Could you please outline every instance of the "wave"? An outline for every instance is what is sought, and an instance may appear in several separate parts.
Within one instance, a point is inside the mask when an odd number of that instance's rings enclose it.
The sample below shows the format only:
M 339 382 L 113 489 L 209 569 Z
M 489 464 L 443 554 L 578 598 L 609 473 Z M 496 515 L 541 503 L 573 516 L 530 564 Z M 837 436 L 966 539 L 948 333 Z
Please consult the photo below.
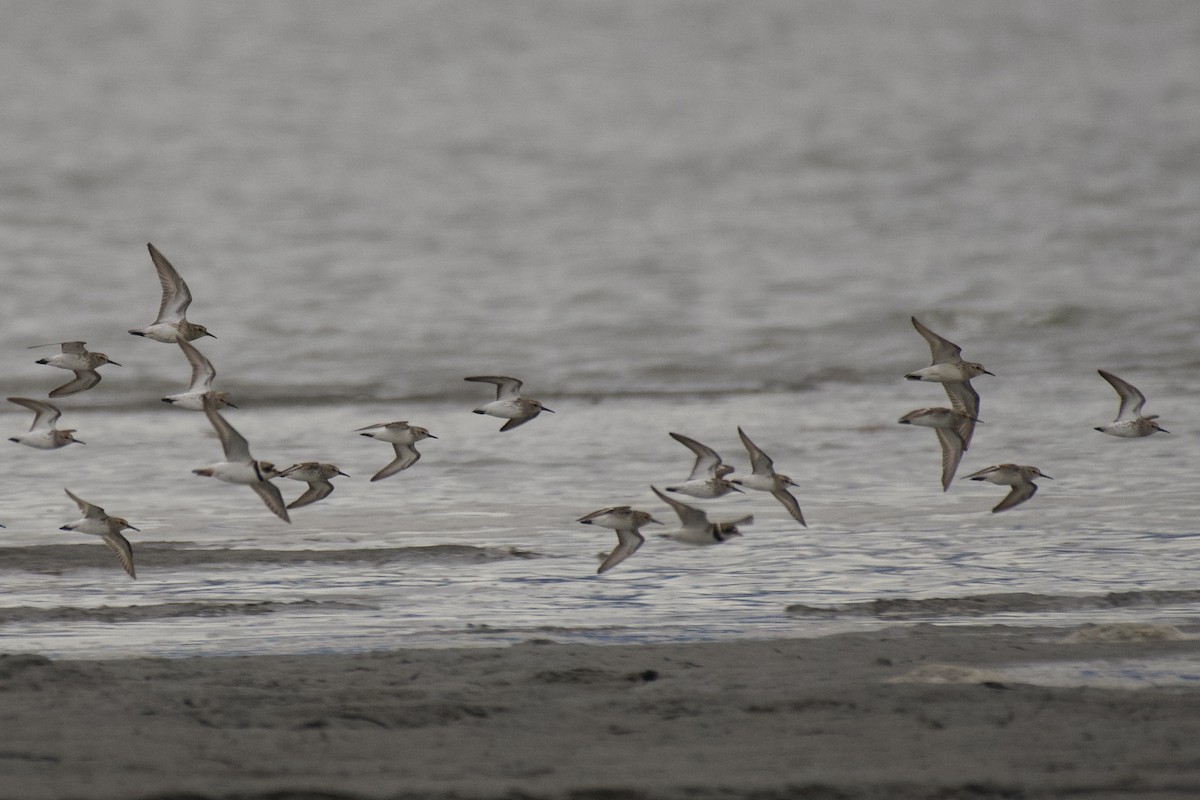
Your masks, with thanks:
M 338 601 L 301 600 L 292 602 L 275 602 L 271 601 L 207 603 L 203 602 L 179 602 L 150 605 L 114 606 L 102 606 L 95 608 L 85 608 L 70 606 L 43 608 L 21 606 L 0 608 L 0 624 L 63 622 L 92 622 L 113 623 L 189 617 L 207 617 L 269 614 L 284 611 L 305 611 L 374 610 L 376 606 Z
M 239 565 L 260 564 L 283 565 L 307 563 L 363 563 L 377 565 L 405 561 L 432 561 L 478 563 L 508 559 L 541 557 L 538 553 L 513 547 L 483 547 L 445 544 L 386 548 L 319 550 L 214 549 L 187 548 L 163 543 L 145 543 L 135 546 L 135 558 L 139 569 L 176 569 L 207 565 Z M 100 543 L 0 548 L 0 569 L 46 572 L 108 565 L 109 552 Z
M 1007 613 L 1036 613 L 1155 607 L 1200 603 L 1200 590 L 1147 590 L 1109 593 L 1100 595 L 1066 596 L 1025 593 L 1004 593 L 973 595 L 953 598 L 891 598 L 829 606 L 789 605 L 785 610 L 789 616 L 828 619 L 852 617 L 872 617 L 885 620 L 905 620 L 935 617 L 976 617 Z

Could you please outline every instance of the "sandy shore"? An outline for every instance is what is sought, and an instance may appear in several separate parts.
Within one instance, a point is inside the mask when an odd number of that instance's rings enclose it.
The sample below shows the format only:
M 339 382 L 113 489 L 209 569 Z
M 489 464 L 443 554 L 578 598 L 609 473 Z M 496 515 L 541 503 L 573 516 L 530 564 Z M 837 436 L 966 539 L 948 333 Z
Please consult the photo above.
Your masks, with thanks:
M 0 656 L 0 798 L 385 798 L 389 797 L 524 798 L 1042 798 L 1200 798 L 1200 687 L 1181 682 L 1138 688 L 1036 685 L 1010 668 L 1132 658 L 1165 662 L 1200 658 L 1200 639 L 1073 637 L 1063 629 L 916 626 L 818 639 L 663 645 L 587 646 L 532 642 L 507 648 L 403 651 L 354 655 L 71 661 L 16 654 Z

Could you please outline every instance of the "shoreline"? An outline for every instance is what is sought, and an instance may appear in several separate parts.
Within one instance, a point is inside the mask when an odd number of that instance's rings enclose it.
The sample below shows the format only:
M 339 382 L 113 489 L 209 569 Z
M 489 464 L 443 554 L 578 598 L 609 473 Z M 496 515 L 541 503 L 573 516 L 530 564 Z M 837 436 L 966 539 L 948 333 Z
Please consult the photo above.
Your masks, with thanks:
M 1200 796 L 1200 694 L 1190 676 L 1134 689 L 1021 682 L 1016 677 L 1067 664 L 1200 662 L 1200 641 L 1165 626 L 1117 625 L 1062 628 L 918 624 L 814 639 L 738 640 L 700 643 L 580 645 L 532 641 L 507 647 L 396 650 L 348 655 L 250 656 L 59 661 L 21 654 L 0 655 L 0 799 L 167 797 L 705 798 L 710 797 L 900 798 L 963 797 L 1179 798 Z

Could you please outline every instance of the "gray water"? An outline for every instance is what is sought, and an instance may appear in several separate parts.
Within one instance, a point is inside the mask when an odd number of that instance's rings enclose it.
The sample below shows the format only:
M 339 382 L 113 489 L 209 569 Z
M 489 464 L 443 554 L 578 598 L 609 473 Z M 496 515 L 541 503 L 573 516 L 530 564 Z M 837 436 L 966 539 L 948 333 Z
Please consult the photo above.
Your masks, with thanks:
M 1200 6 L 1189 2 L 594 2 L 6 4 L 0 34 L 0 390 L 38 398 L 70 376 L 32 362 L 52 352 L 27 346 L 79 338 L 118 361 L 97 388 L 58 403 L 85 445 L 47 453 L 3 443 L 1 648 L 71 656 L 344 650 L 552 639 L 626 641 L 813 635 L 889 622 L 856 614 L 788 615 L 788 606 L 837 607 L 889 598 L 973 598 L 1021 593 L 1046 599 L 1035 612 L 996 600 L 930 615 L 934 619 L 1072 624 L 1084 620 L 1200 622 L 1194 571 L 1200 341 Z M 329 499 L 278 522 L 249 491 L 191 475 L 221 452 L 202 415 L 170 409 L 157 398 L 185 389 L 189 370 L 176 348 L 127 335 L 152 320 L 160 297 L 145 242 L 171 258 L 196 297 L 188 316 L 219 336 L 198 342 L 240 407 L 227 415 L 261 459 L 336 461 L 349 474 Z M 692 548 L 657 539 L 604 577 L 593 570 L 616 538 L 574 520 L 602 506 L 631 503 L 674 521 L 648 489 L 683 479 L 692 458 L 666 432 L 688 433 L 744 469 L 739 424 L 798 482 L 807 531 L 764 494 L 705 502 L 712 516 L 756 514 L 744 537 L 722 547 Z M 940 387 L 901 379 L 930 356 L 907 319 L 915 314 L 997 375 L 978 379 L 984 421 L 958 475 L 1005 461 L 1036 465 L 1052 477 L 1025 506 L 991 515 L 1005 488 L 962 481 L 943 494 L 934 434 L 895 425 L 909 409 L 946 403 Z M 130 519 L 140 578 L 130 582 L 98 541 L 56 530 L 78 516 L 63 487 Z M 470 414 L 490 388 L 461 381 L 470 374 L 512 374 L 556 412 L 500 435 L 499 421 Z M 1090 430 L 1114 417 L 1117 398 L 1095 369 L 1104 367 L 1139 385 L 1170 434 L 1123 442 Z M 366 481 L 392 454 L 353 429 L 402 418 L 435 432 L 413 469 L 374 485 Z M 13 435 L 28 426 L 28 412 L 5 403 L 0 422 Z M 1080 609 L 1078 597 L 1126 599 Z

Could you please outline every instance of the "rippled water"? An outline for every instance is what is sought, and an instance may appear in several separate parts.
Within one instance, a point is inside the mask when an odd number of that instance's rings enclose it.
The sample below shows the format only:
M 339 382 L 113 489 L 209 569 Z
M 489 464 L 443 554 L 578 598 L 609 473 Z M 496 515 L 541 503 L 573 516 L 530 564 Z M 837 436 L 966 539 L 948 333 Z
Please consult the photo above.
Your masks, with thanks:
M 80 338 L 119 361 L 95 390 L 62 400 L 63 422 L 89 444 L 49 453 L 5 447 L 9 490 L 0 496 L 7 601 L 0 614 L 0 647 L 69 655 L 307 651 L 572 637 L 602 641 L 813 634 L 883 621 L 859 616 L 795 617 L 784 607 L 1023 592 L 1051 598 L 1040 610 L 991 607 L 995 619 L 1151 618 L 1193 623 L 1195 512 L 1200 273 L 1199 7 L 1189 3 L 729 2 L 593 2 L 136 5 L 14 7 L 0 35 L 5 147 L 0 148 L 0 351 L 5 395 L 41 396 L 67 374 L 34 364 L 38 343 Z M 156 398 L 184 389 L 188 369 L 176 349 L 126 335 L 152 319 L 159 295 L 144 243 L 153 240 L 184 274 L 196 298 L 189 315 L 218 334 L 199 343 L 242 408 L 228 414 L 261 459 L 335 461 L 348 473 L 329 500 L 277 522 L 250 492 L 190 475 L 220 454 L 202 416 L 169 409 Z M 573 522 L 598 507 L 629 502 L 671 519 L 647 488 L 684 477 L 691 457 L 665 433 L 683 431 L 744 466 L 739 424 L 792 476 L 811 528 L 801 531 L 767 495 L 718 499 L 706 509 L 757 515 L 742 540 L 697 550 L 658 540 L 600 579 L 592 573 L 612 534 Z M 1036 464 L 1053 477 L 1025 507 L 990 515 L 1004 488 L 963 482 L 942 494 L 934 435 L 894 424 L 908 409 L 945 402 L 941 389 L 900 379 L 929 358 L 909 315 L 916 314 L 998 375 L 978 380 L 984 422 L 959 474 L 1004 461 Z M 63 485 L 135 523 L 140 579 L 127 581 L 100 544 L 55 530 L 75 515 Z M 510 434 L 469 411 L 489 390 L 460 379 L 475 373 L 516 374 L 555 411 Z M 1124 443 L 1090 430 L 1114 416 L 1117 399 L 1095 368 L 1107 368 L 1141 386 L 1171 435 Z M 391 451 L 353 429 L 406 418 L 437 433 L 412 471 L 369 485 Z M 1168 593 L 1106 612 L 1052 599 L 1145 591 Z M 12 405 L 0 419 L 15 434 L 29 415 Z M 280 551 L 320 550 L 310 563 L 270 558 Z

